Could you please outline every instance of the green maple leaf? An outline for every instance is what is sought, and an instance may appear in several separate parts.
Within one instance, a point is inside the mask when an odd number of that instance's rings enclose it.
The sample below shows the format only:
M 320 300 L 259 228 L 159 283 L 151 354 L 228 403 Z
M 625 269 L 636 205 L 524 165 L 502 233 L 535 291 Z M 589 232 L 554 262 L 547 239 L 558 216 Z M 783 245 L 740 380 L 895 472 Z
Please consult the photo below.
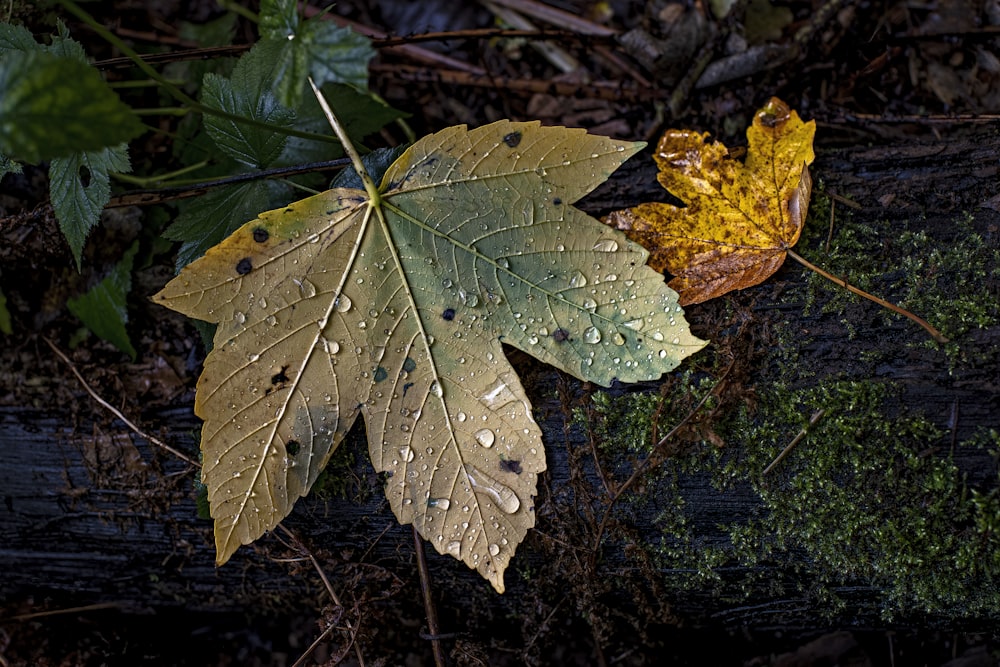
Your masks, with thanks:
M 581 130 L 502 121 L 473 130 L 457 126 L 419 140 L 387 169 L 380 187 L 338 188 L 259 216 L 182 271 L 153 300 L 219 326 L 198 387 L 195 410 L 203 419 L 203 476 L 215 525 L 218 563 L 277 524 L 313 483 L 359 414 L 365 418 L 372 466 L 387 476 L 385 493 L 400 523 L 412 523 L 439 552 L 451 554 L 478 571 L 502 593 L 504 570 L 534 520 L 533 498 L 545 461 L 541 434 L 522 386 L 503 354 L 502 343 L 516 347 L 581 379 L 601 384 L 655 379 L 706 344 L 690 334 L 675 294 L 646 263 L 648 252 L 572 206 L 642 146 L 587 134 Z

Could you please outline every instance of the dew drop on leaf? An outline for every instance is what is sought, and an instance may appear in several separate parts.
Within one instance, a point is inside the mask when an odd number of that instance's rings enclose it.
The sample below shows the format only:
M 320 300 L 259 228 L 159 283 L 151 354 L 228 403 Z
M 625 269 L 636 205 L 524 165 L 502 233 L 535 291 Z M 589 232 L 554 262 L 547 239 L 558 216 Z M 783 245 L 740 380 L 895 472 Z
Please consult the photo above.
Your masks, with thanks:
M 592 326 L 584 330 L 583 334 L 583 338 L 585 342 L 592 344 L 600 342 L 601 338 L 601 333 L 596 327 Z
M 337 312 L 344 313 L 350 310 L 353 304 L 350 298 L 345 294 L 341 294 L 336 298 L 335 303 L 335 308 Z
M 488 496 L 497 506 L 500 510 L 508 514 L 516 512 L 520 506 L 520 500 L 511 488 L 499 482 L 472 465 L 466 465 L 465 468 L 474 491 Z
M 495 433 L 489 429 L 482 429 L 476 432 L 475 437 L 479 444 L 486 448 L 492 447 L 495 441 Z
M 577 287 L 583 287 L 588 284 L 588 280 L 580 271 L 576 271 L 570 278 L 569 285 L 574 288 Z
M 308 299 L 316 296 L 317 292 L 317 288 L 311 281 L 306 278 L 302 278 L 301 280 L 294 280 L 298 286 L 300 294 L 303 299 Z
M 442 510 L 448 510 L 450 507 L 450 500 L 447 498 L 441 497 L 443 498 L 432 498 L 428 499 L 427 503 L 428 507 L 435 507 Z
M 489 545 L 488 550 L 491 556 L 496 556 L 499 554 L 500 548 L 497 544 L 494 543 Z
M 599 252 L 616 252 L 619 248 L 617 241 L 609 238 L 599 240 L 593 247 L 593 250 Z
M 638 318 L 625 322 L 624 326 L 637 331 L 642 330 L 645 324 L 645 320 L 642 318 Z
M 624 345 L 626 341 L 625 337 L 619 332 L 615 332 L 611 338 L 612 342 L 616 345 Z

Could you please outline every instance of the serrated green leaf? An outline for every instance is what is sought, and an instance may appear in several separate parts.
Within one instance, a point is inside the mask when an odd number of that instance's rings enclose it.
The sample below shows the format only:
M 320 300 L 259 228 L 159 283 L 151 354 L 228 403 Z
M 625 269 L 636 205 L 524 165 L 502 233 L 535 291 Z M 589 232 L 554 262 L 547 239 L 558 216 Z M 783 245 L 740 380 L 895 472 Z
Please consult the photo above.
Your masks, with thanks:
M 39 51 L 43 49 L 35 40 L 31 32 L 22 26 L 4 23 L 0 23 L 0 57 L 3 57 L 6 53 L 14 51 L 19 52 L 24 52 Z
M 398 146 L 390 148 L 379 148 L 361 158 L 365 170 L 375 182 L 380 182 L 385 172 L 406 150 L 408 146 Z M 341 171 L 330 183 L 329 189 L 344 188 L 365 189 L 362 180 L 353 167 L 349 166 Z
M 346 85 L 328 83 L 322 86 L 322 91 L 338 118 L 342 119 L 348 134 L 356 146 L 363 146 L 363 140 L 389 123 L 408 115 Z M 316 141 L 290 136 L 281 157 L 276 161 L 275 165 L 292 165 L 334 159 L 343 155 L 343 150 L 338 143 Z M 325 115 L 313 95 L 306 96 L 296 111 L 296 129 L 322 134 L 329 134 L 329 125 Z
M 273 48 L 259 43 L 239 60 L 230 79 L 209 73 L 205 75 L 202 96 L 202 101 L 205 105 L 244 117 L 282 127 L 290 128 L 295 120 L 294 112 L 280 104 L 270 87 L 273 76 Z M 281 153 L 287 140 L 287 135 L 207 114 L 205 120 L 206 130 L 221 150 L 243 164 L 257 168 L 265 168 L 271 165 Z
M 56 158 L 51 161 L 49 172 L 50 182 L 50 196 L 60 227 L 70 246 L 79 269 L 81 265 L 82 251 L 89 233 L 99 222 L 101 213 L 110 198 L 110 172 L 126 173 L 131 169 L 126 144 L 94 151 L 87 151 L 64 158 Z
M 132 269 L 134 257 L 138 249 L 137 241 L 127 250 L 108 276 L 99 283 L 82 295 L 71 299 L 67 303 L 68 309 L 77 317 L 94 333 L 127 354 L 134 361 L 136 357 L 136 351 L 129 338 L 126 328 L 128 317 L 126 300 L 132 284 Z
M 286 40 L 295 36 L 300 20 L 298 13 L 296 0 L 262 0 L 260 5 L 259 24 L 261 38 L 268 39 Z
M 345 27 L 341 27 L 318 16 L 300 23 L 293 2 L 272 2 L 273 10 L 265 30 L 262 10 L 262 41 L 277 46 L 275 66 L 274 90 L 284 105 L 294 108 L 300 104 L 308 77 L 312 77 L 317 85 L 328 82 L 342 83 L 367 90 L 368 64 L 375 55 L 369 39 Z
M 163 232 L 165 237 L 182 243 L 177 259 L 178 268 L 185 266 L 199 257 L 259 212 L 274 207 L 284 197 L 286 202 L 291 189 L 286 185 L 269 181 L 258 181 L 220 187 L 186 203 L 176 221 Z
M 6 174 L 11 173 L 18 174 L 22 172 L 22 168 L 20 164 L 12 160 L 8 157 L 6 155 L 0 154 L 0 182 Z
M 130 108 L 123 104 L 95 69 L 73 58 L 42 52 L 7 51 L 0 59 L 0 152 L 22 162 L 35 163 L 81 151 L 94 151 L 130 140 L 143 132 L 144 128 Z
M 153 299 L 184 314 L 220 324 L 200 381 L 194 410 L 203 420 L 203 475 L 216 525 L 217 563 L 274 526 L 309 489 L 359 413 L 364 416 L 373 467 L 387 476 L 386 495 L 400 523 L 411 523 L 437 549 L 474 567 L 502 593 L 504 570 L 533 521 L 537 476 L 546 468 L 541 436 L 523 387 L 504 356 L 502 344 L 514 346 L 577 377 L 600 384 L 657 379 L 706 343 L 692 336 L 674 293 L 646 263 L 648 252 L 571 205 L 643 146 L 586 134 L 583 130 L 502 121 L 474 130 L 455 126 L 416 142 L 387 170 L 377 195 L 355 189 L 335 189 L 258 216 L 179 274 Z

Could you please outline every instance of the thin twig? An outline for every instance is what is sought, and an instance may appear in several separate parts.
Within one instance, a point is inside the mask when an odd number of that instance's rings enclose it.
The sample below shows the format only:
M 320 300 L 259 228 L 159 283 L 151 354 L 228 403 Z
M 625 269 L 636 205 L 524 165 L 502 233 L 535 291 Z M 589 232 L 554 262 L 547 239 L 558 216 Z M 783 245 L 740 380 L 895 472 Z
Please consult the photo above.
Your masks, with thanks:
M 318 561 L 312 553 L 299 538 L 286 527 L 279 523 L 277 527 L 292 540 L 296 548 L 306 555 L 315 569 L 334 603 L 343 610 L 344 606 Z M 349 619 L 345 617 L 344 622 L 350 634 L 349 641 L 354 650 L 360 666 L 365 667 L 365 662 L 359 646 L 356 640 L 357 632 L 352 625 Z M 319 642 L 318 638 L 294 664 L 299 665 L 303 659 L 307 657 Z M 330 633 L 328 628 L 324 634 Z
M 825 409 L 819 409 L 813 413 L 809 421 L 799 432 L 793 439 L 763 471 L 762 476 L 767 474 L 790 453 L 807 434 L 810 429 L 825 415 Z
M 22 614 L 3 619 L 3 622 L 24 621 L 47 617 L 110 609 L 118 609 L 123 608 L 123 604 L 119 602 L 105 602 L 86 605 Z
M 858 288 L 850 284 L 844 279 L 829 273 L 808 261 L 790 249 L 786 249 L 788 256 L 827 279 L 856 294 L 875 302 L 884 307 L 908 318 L 920 325 L 939 343 L 946 343 L 950 340 L 927 322 L 913 313 Z
M 694 408 L 662 438 L 653 448 L 649 455 L 637 465 L 630 477 L 620 486 L 612 496 L 606 508 L 598 529 L 594 544 L 592 553 L 596 554 L 598 550 L 613 509 L 617 501 L 640 477 L 645 471 L 650 462 L 675 434 L 694 418 L 705 404 L 710 396 L 714 395 L 722 385 L 735 363 L 735 359 L 729 365 L 713 388 L 705 394 Z
M 440 636 L 440 629 L 435 605 L 432 595 L 430 575 L 428 570 L 423 541 L 415 525 L 412 529 L 421 588 L 431 645 L 436 667 L 446 667 L 446 662 L 443 647 Z
M 130 420 L 120 411 L 106 401 L 97 394 L 78 371 L 70 359 L 51 341 L 43 336 L 43 339 L 53 351 L 69 368 L 84 388 L 98 403 L 117 417 L 136 434 L 153 444 L 167 451 L 195 467 L 200 469 L 200 463 L 155 437 L 144 432 Z

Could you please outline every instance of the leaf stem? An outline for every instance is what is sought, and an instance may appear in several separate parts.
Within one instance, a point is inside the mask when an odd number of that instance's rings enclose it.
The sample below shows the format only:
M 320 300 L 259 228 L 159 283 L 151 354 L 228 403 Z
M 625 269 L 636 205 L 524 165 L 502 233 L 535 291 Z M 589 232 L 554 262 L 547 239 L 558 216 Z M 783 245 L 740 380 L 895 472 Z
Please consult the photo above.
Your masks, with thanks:
M 862 290 L 850 284 L 844 279 L 829 273 L 810 262 L 790 249 L 786 249 L 788 256 L 814 272 L 854 293 L 908 318 L 920 325 L 939 343 L 946 343 L 950 340 L 927 322 L 913 313 Z
M 341 125 L 321 92 L 311 77 L 308 77 L 309 83 L 327 119 L 344 148 L 361 180 L 370 199 L 370 204 L 373 208 L 377 208 L 381 202 L 381 197 L 377 187 L 365 168 L 359 154 L 353 145 L 346 131 Z
M 332 139 L 325 135 L 291 129 L 231 113 L 199 103 L 144 61 L 140 55 L 71 0 L 57 0 L 63 7 L 93 30 L 102 38 L 128 56 L 141 71 L 158 83 L 173 97 L 182 103 L 187 105 L 194 111 L 277 133 L 318 141 L 328 142 Z
M 421 589 L 428 626 L 428 634 L 436 667 L 443 667 L 447 665 L 441 640 L 440 629 L 436 608 L 432 595 L 430 574 L 427 565 L 423 542 L 416 525 L 412 525 L 412 531 L 418 568 Z

